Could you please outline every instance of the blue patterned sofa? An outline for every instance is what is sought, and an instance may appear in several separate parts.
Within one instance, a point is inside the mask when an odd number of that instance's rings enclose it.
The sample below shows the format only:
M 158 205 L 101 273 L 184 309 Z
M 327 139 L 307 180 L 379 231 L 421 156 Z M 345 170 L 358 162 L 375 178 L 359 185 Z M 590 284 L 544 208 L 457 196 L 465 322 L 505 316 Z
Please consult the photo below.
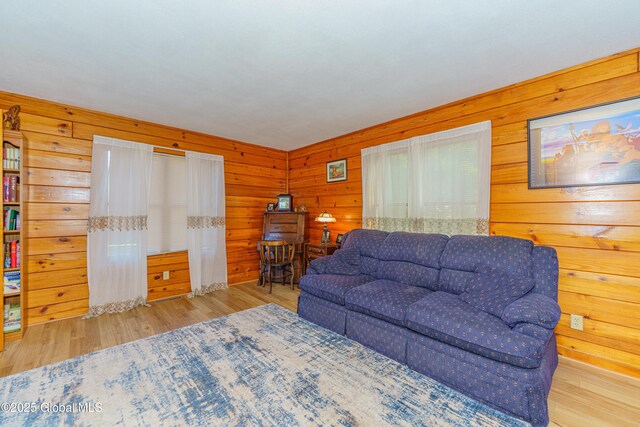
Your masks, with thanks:
M 314 260 L 301 280 L 298 313 L 303 318 L 346 336 L 476 399 L 536 425 L 545 425 L 548 421 L 547 398 L 558 359 L 554 329 L 561 315 L 557 300 L 558 261 L 554 248 L 533 245 L 532 241 L 500 236 L 452 236 L 356 229 L 346 234 L 341 249 L 332 256 Z

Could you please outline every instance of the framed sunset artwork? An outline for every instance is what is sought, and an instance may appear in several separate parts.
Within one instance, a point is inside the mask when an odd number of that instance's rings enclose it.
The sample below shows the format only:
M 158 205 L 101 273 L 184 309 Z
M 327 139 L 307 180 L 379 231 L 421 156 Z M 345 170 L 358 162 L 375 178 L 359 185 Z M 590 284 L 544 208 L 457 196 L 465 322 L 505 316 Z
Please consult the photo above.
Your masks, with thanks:
M 529 177 L 528 181 L 530 189 L 543 188 L 635 183 L 640 182 L 640 98 L 633 98 L 592 107 L 528 120 Z

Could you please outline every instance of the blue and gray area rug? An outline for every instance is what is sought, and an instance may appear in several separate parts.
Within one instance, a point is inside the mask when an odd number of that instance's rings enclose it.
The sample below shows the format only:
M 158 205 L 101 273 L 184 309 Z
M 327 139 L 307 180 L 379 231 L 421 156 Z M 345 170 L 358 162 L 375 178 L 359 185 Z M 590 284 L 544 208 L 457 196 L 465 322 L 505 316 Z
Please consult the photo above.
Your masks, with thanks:
M 527 424 L 503 414 L 413 371 L 346 338 L 317 326 L 278 306 L 270 304 L 115 347 L 0 379 L 0 425 L 133 425 L 156 426 L 166 425 L 303 426 L 326 425 L 355 426 L 405 425 L 418 426 L 498 426 Z

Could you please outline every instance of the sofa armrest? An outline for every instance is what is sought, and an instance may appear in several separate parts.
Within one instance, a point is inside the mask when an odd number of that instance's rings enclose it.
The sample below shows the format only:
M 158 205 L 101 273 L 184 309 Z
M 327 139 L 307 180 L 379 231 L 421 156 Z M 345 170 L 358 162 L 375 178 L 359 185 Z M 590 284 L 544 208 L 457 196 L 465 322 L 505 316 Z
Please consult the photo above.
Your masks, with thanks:
M 317 258 L 311 261 L 309 265 L 306 270 L 306 274 L 310 275 L 317 274 L 325 274 L 330 260 L 331 256 L 324 256 L 326 257 Z
M 545 341 L 545 342 L 554 335 L 553 330 L 548 329 L 544 327 L 534 324 L 530 323 L 519 323 L 511 329 L 515 332 L 535 338 Z
M 550 298 L 542 294 L 534 293 L 530 293 L 510 304 L 504 311 L 501 317 L 503 321 L 513 328 L 519 323 L 527 323 L 539 326 L 550 330 L 554 328 L 559 321 L 561 315 L 561 311 L 557 302 Z

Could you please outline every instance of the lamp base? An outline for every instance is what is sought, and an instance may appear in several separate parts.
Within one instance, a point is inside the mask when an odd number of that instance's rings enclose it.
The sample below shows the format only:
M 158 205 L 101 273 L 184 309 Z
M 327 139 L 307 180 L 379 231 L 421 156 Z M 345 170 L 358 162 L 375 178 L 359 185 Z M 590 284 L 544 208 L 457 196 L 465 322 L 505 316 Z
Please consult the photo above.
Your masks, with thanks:
M 324 225 L 323 234 L 322 232 L 321 244 L 327 244 L 331 243 L 330 238 L 330 232 L 326 223 Z

